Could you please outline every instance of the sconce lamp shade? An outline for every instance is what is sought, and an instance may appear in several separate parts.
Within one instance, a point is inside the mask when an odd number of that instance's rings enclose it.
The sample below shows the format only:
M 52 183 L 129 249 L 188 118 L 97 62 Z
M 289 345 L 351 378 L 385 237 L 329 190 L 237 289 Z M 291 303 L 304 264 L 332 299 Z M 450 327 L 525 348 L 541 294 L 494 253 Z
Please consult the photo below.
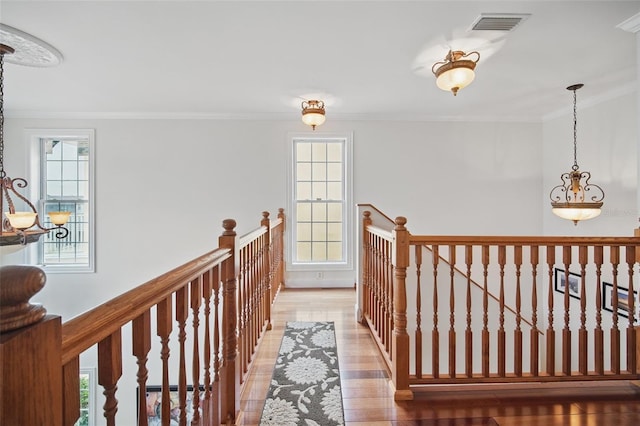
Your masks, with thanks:
M 13 213 L 5 212 L 5 214 L 10 223 L 13 228 L 22 230 L 27 229 L 31 227 L 35 224 L 37 214 L 34 212 L 17 212 Z
M 62 226 L 66 224 L 69 218 L 71 213 L 67 211 L 56 211 L 54 212 L 49 212 L 48 215 L 52 223 L 53 224 L 57 226 Z
M 325 113 L 324 102 L 317 100 L 302 101 L 302 121 L 307 125 L 311 126 L 314 131 L 315 127 L 323 124 L 326 120 Z
M 436 77 L 436 83 L 439 88 L 446 91 L 451 91 L 456 96 L 459 90 L 469 85 L 475 78 L 475 71 L 476 64 L 479 60 L 480 56 L 478 52 L 470 52 L 468 55 L 461 51 L 449 51 L 444 61 L 435 63 L 432 68 L 432 71 Z M 463 59 L 475 54 L 478 57 L 474 60 L 469 59 Z

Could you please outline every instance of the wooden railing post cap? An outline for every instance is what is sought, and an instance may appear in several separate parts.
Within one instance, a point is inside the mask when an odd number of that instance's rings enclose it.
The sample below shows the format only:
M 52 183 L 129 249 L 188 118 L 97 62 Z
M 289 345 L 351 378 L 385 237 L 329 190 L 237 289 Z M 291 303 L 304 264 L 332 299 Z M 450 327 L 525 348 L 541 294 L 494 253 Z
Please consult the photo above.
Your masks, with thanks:
M 263 219 L 268 219 L 270 214 L 268 211 L 263 211 L 262 213 Z
M 403 225 L 406 225 L 407 221 L 406 217 L 401 216 L 397 216 L 399 217 L 396 217 L 395 222 L 396 225 L 395 230 L 405 230 L 405 226 Z
M 365 219 L 370 219 L 371 213 L 371 212 L 367 210 L 363 212 L 363 215 Z
M 223 228 L 226 230 L 223 232 L 223 236 L 234 236 L 237 234 L 234 230 L 237 224 L 235 220 L 233 219 L 227 219 L 223 220 Z
M 0 287 L 0 331 L 3 332 L 19 328 L 36 323 L 46 316 L 46 309 L 38 304 L 30 304 L 29 299 L 41 290 L 44 286 L 46 282 L 46 275 L 40 268 L 29 265 L 8 265 L 0 267 L 0 277 L 2 284 Z

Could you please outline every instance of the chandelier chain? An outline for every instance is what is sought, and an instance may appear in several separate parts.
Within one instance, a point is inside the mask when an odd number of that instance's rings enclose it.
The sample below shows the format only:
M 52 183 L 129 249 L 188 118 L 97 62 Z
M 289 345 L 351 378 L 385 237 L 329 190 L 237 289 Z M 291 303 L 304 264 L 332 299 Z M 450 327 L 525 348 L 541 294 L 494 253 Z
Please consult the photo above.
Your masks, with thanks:
M 576 94 L 576 90 L 574 87 L 573 92 L 573 138 L 574 142 L 573 146 L 574 154 L 574 164 L 572 167 L 572 171 L 578 171 L 579 167 L 577 163 L 577 112 L 576 101 L 577 99 Z
M 4 67 L 4 53 L 0 53 L 0 179 L 3 179 L 6 175 L 4 168 L 4 136 L 3 138 L 4 130 L 4 107 L 3 103 L 4 95 L 4 77 L 3 73 Z

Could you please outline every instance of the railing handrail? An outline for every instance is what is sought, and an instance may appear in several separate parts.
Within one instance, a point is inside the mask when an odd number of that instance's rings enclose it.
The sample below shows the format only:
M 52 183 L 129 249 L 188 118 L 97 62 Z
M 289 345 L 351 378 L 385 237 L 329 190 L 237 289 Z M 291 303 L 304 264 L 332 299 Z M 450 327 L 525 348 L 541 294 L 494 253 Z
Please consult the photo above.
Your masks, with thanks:
M 395 224 L 395 221 L 388 216 L 383 212 L 372 204 L 368 203 L 358 203 L 357 206 L 362 208 L 366 207 L 370 208 L 383 217 L 391 224 Z
M 482 236 L 474 235 L 470 236 L 454 235 L 409 235 L 411 245 L 422 245 L 426 244 L 439 245 L 503 245 L 507 246 L 518 245 L 527 245 L 540 246 L 551 245 L 562 246 L 566 245 L 577 246 L 585 246 L 636 245 L 640 241 L 640 237 L 630 237 L 626 236 L 616 237 L 585 237 L 563 236 Z
M 186 283 L 229 258 L 231 253 L 229 248 L 218 248 L 180 266 L 114 298 L 103 304 L 98 306 L 63 323 L 62 328 L 62 365 L 66 364 L 86 350 L 121 328 L 164 299 L 170 296 Z

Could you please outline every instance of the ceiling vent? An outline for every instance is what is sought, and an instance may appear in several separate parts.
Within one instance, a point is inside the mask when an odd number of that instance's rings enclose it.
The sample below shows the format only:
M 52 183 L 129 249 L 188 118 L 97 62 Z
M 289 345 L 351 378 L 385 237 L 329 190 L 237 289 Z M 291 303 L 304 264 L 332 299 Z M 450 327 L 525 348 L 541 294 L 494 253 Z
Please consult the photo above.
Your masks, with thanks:
M 482 31 L 488 30 L 489 31 L 500 31 L 507 32 L 511 31 L 530 16 L 530 14 L 481 14 L 474 22 L 471 27 L 471 30 Z

